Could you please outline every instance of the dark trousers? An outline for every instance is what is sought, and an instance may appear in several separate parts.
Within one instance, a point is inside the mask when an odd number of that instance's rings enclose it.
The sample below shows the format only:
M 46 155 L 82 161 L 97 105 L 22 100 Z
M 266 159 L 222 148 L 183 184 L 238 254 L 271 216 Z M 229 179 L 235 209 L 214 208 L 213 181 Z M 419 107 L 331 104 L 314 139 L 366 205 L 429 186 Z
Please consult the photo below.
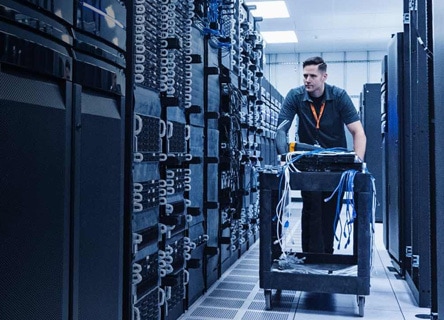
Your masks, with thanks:
M 327 202 L 323 201 L 331 195 L 331 192 L 301 191 L 303 205 L 301 222 L 302 234 L 302 246 L 303 252 L 324 253 L 333 253 L 334 247 L 334 233 L 336 229 L 335 219 L 338 196 L 337 193 Z M 342 202 L 343 194 L 341 194 L 341 208 L 342 206 Z

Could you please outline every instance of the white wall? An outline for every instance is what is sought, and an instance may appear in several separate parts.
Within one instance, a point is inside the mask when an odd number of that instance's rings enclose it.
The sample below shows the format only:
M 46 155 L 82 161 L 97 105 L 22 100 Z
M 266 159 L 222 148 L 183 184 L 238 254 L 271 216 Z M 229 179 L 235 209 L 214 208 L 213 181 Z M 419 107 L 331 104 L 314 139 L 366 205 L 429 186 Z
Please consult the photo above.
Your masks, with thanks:
M 327 83 L 340 87 L 346 90 L 350 96 L 356 108 L 359 109 L 359 98 L 364 84 L 369 83 L 380 83 L 381 79 L 381 67 L 383 58 L 386 53 L 385 51 L 364 51 L 360 52 L 325 52 L 282 54 L 267 54 L 264 70 L 264 75 L 277 90 L 285 97 L 290 89 L 299 86 L 303 84 L 302 67 L 303 61 L 309 57 L 316 56 L 321 56 L 327 64 Z M 289 133 L 289 141 L 294 141 L 295 133 L 295 126 L 293 126 Z

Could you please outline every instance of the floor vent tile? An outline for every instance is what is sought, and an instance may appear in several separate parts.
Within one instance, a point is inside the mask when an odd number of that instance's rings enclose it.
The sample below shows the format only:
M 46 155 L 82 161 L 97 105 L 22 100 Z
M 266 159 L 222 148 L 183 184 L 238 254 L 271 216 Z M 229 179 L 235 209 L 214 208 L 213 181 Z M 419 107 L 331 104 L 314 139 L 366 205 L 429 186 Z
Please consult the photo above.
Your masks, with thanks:
M 274 312 L 258 312 L 248 311 L 243 315 L 242 320 L 287 320 L 291 319 L 289 314 L 280 313 Z
M 226 308 L 237 309 L 241 308 L 244 302 L 244 300 L 224 299 L 207 297 L 200 305 L 202 306 L 209 307 Z
M 237 310 L 226 309 L 222 308 L 216 308 L 198 307 L 192 312 L 191 316 L 204 317 L 202 318 L 209 319 L 234 319 L 237 313 Z
M 259 281 L 259 277 L 251 277 L 239 276 L 235 276 L 229 275 L 223 280 L 228 282 L 245 283 L 255 283 Z
M 259 276 L 259 272 L 257 272 L 249 270 L 236 269 L 238 268 L 234 269 L 230 272 L 230 275 L 235 275 L 252 276 Z
M 254 289 L 255 285 L 253 284 L 236 283 L 232 283 L 222 282 L 217 287 L 217 289 L 233 290 L 242 291 L 246 291 L 250 292 Z
M 230 298 L 246 299 L 249 296 L 250 292 L 243 291 L 223 290 L 215 289 L 210 295 L 211 297 Z

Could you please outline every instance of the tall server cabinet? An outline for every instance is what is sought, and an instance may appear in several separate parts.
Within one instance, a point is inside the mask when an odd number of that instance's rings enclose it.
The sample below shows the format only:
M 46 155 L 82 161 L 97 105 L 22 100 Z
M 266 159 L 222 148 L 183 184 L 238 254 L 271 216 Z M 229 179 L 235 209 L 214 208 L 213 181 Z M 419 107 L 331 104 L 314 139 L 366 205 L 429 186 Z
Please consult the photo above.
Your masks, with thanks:
M 76 169 L 75 182 L 76 200 L 74 216 L 74 303 L 75 307 L 73 311 L 77 319 L 83 319 L 92 317 L 96 319 L 120 319 L 122 312 L 123 268 L 123 164 L 124 138 L 123 134 L 124 114 L 123 101 L 118 97 L 109 97 L 100 95 L 90 94 L 76 90 L 76 108 L 81 111 L 75 118 L 76 127 L 75 134 L 76 147 L 75 151 Z M 98 296 L 105 304 L 98 306 L 95 300 Z
M 123 262 L 124 133 L 125 49 L 125 8 L 120 1 L 102 1 L 100 5 L 93 1 L 2 1 L 0 13 L 2 45 L 1 59 L 2 103 L 2 154 L 10 154 L 2 159 L 2 166 L 11 168 L 8 175 L 2 175 L 1 213 L 2 217 L 2 261 L 11 261 L 1 265 L 2 273 L 9 275 L 1 285 L 2 291 L 1 314 L 4 319 L 122 319 L 124 277 Z M 109 24 L 110 7 L 114 24 Z
M 191 108 L 191 74 L 193 61 L 191 47 L 191 2 L 167 1 L 158 2 L 141 0 L 133 2 L 131 24 L 133 52 L 132 56 L 134 112 L 132 177 L 133 183 L 132 198 L 133 204 L 131 227 L 133 237 L 132 264 L 132 316 L 136 319 L 176 319 L 185 311 L 187 292 L 191 292 L 193 299 L 204 289 L 187 286 L 191 278 L 196 282 L 202 279 L 202 272 L 197 271 L 191 274 L 187 269 L 187 261 L 192 261 L 192 267 L 202 270 L 202 246 L 204 242 L 198 195 L 191 202 L 189 192 L 192 186 L 196 186 L 196 192 L 199 186 L 192 183 L 190 164 L 194 156 L 199 157 L 196 151 L 195 140 L 190 140 L 191 134 L 199 134 L 202 138 L 202 128 L 190 127 L 186 110 Z M 195 238 L 202 240 L 199 244 L 195 242 Z M 193 148 L 193 155 L 188 151 Z
M 0 75 L 1 91 L 0 114 L 2 119 L 0 127 L 1 167 L 6 169 L 1 178 L 0 217 L 0 230 L 2 245 L 0 251 L 0 270 L 2 274 L 0 285 L 2 297 L 0 304 L 0 313 L 4 319 L 25 319 L 37 316 L 42 319 L 67 319 L 68 305 L 69 249 L 70 177 L 70 126 L 71 97 L 69 91 L 71 84 L 43 80 L 36 76 L 26 77 L 2 71 Z M 29 93 L 25 96 L 21 93 L 23 89 Z
M 71 127 L 72 95 L 71 71 L 72 61 L 69 52 L 71 38 L 67 28 L 72 18 L 72 8 L 59 1 L 54 1 L 53 5 L 68 21 L 61 19 L 45 7 L 41 10 L 26 1 L 2 1 L 0 8 L 0 164 L 2 170 L 0 177 L 0 276 L 0 317 L 7 320 L 36 319 L 69 319 L 70 225 L 71 179 L 70 175 L 71 157 Z M 47 28 L 37 28 L 36 21 Z
M 431 55 L 428 48 L 430 42 L 430 2 L 426 1 L 411 2 L 404 1 L 404 10 L 410 19 L 405 21 L 404 33 L 395 35 L 390 43 L 387 59 L 387 100 L 386 117 L 387 123 L 386 142 L 386 164 L 387 206 L 386 219 L 388 226 L 387 248 L 400 272 L 406 279 L 419 305 L 423 307 L 430 307 L 431 295 L 431 258 L 430 254 L 431 214 L 431 194 L 430 183 L 432 179 L 430 153 L 430 125 L 433 121 L 430 105 L 431 101 L 429 84 L 431 71 L 430 63 Z
M 435 239 L 432 239 L 432 257 L 433 265 L 432 278 L 434 285 L 432 289 L 432 311 L 436 317 L 443 317 L 444 311 L 444 272 L 438 269 L 444 264 L 444 234 L 444 180 L 437 177 L 443 177 L 444 171 L 444 167 L 439 159 L 444 158 L 444 145 L 443 141 L 444 133 L 444 110 L 440 107 L 444 102 L 444 93 L 440 87 L 444 80 L 444 31 L 441 27 L 441 22 L 444 17 L 444 2 L 433 1 L 433 48 L 434 52 L 433 67 L 434 71 L 433 76 L 433 88 L 435 125 L 433 128 L 434 133 L 431 137 L 433 142 L 432 149 L 434 151 L 432 171 L 437 178 L 432 183 L 436 191 L 433 195 L 432 206 L 433 217 L 432 218 L 432 225 L 436 226 L 434 230 Z
M 381 133 L 381 158 L 382 162 L 381 175 L 382 182 L 381 184 L 381 188 L 379 192 L 379 196 L 381 200 L 381 211 L 383 227 L 383 242 L 386 248 L 388 248 L 388 237 L 389 233 L 388 216 L 388 202 L 387 183 L 388 167 L 389 167 L 387 159 L 388 148 L 387 147 L 387 126 L 388 128 L 387 119 L 387 96 L 388 76 L 387 72 L 388 64 L 388 57 L 389 56 L 385 55 L 382 61 L 381 68 L 381 121 L 380 125 Z
M 72 319 L 98 319 L 117 320 L 122 318 L 124 275 L 123 271 L 124 171 L 124 138 L 125 112 L 123 95 L 125 91 L 126 7 L 121 1 L 113 0 L 99 1 L 74 1 L 75 15 L 73 52 L 74 114 L 74 159 L 74 184 L 72 255 L 73 259 L 72 286 Z M 97 303 L 97 297 L 102 302 Z
M 376 194 L 379 205 L 376 206 L 375 211 L 375 218 L 376 222 L 382 222 L 382 196 L 382 168 L 382 140 L 380 127 L 381 117 L 381 84 L 375 83 L 368 83 L 363 86 L 361 105 L 361 118 L 367 138 L 367 144 L 366 148 L 365 161 L 370 172 L 375 179 Z
M 160 297 L 160 275 L 166 275 L 165 252 L 160 252 L 161 233 L 159 219 L 161 197 L 166 195 L 164 189 L 161 193 L 161 184 L 164 188 L 166 183 L 161 181 L 159 162 L 161 158 L 165 159 L 162 149 L 162 139 L 165 134 L 166 126 L 165 121 L 161 119 L 161 105 L 159 95 L 159 69 L 158 57 L 160 52 L 158 35 L 157 31 L 160 25 L 159 12 L 159 3 L 151 1 L 136 1 L 132 5 L 129 30 L 132 46 L 128 49 L 131 53 L 131 71 L 132 77 L 129 82 L 133 84 L 129 91 L 132 96 L 133 110 L 130 116 L 134 123 L 131 131 L 132 153 L 132 173 L 131 178 L 132 190 L 131 221 L 130 228 L 132 236 L 131 268 L 132 276 L 131 290 L 129 298 L 130 314 L 133 319 L 160 319 L 161 315 Z M 165 205 L 165 198 L 161 201 Z
M 405 210 L 411 226 L 407 237 L 406 250 L 407 263 L 406 268 L 406 278 L 411 287 L 419 306 L 430 307 L 431 277 L 430 245 L 431 223 L 430 206 L 431 192 L 430 183 L 432 175 L 430 169 L 430 123 L 433 123 L 431 106 L 430 87 L 432 54 L 428 48 L 431 44 L 431 10 L 430 1 L 420 0 L 415 6 L 409 5 L 410 21 L 409 42 L 410 80 L 409 101 L 410 107 L 405 117 L 405 144 L 406 180 L 406 205 Z
M 390 170 L 386 170 L 385 182 L 387 195 L 386 199 L 387 203 L 386 221 L 388 225 L 388 233 L 386 246 L 400 272 L 403 272 L 404 268 L 405 228 L 405 219 L 403 212 L 402 202 L 404 189 L 404 184 L 402 176 L 403 166 L 403 147 L 401 138 L 403 137 L 403 109 L 406 102 L 404 98 L 404 90 L 406 90 L 404 80 L 404 37 L 403 33 L 398 33 L 393 36 L 390 42 L 388 50 L 387 65 L 387 108 L 386 113 L 387 129 L 385 145 L 386 151 L 386 163 L 390 165 Z

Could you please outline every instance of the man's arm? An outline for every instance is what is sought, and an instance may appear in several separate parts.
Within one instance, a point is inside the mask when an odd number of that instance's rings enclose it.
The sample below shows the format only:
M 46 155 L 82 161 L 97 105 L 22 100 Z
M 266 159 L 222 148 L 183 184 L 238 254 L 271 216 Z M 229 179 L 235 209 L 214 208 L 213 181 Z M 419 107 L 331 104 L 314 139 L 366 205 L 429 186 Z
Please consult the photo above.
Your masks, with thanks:
M 289 128 L 290 128 L 296 113 L 296 104 L 297 102 L 293 90 L 290 90 L 285 99 L 283 103 L 278 116 L 278 120 L 275 140 L 276 144 L 277 154 L 284 154 L 288 152 L 288 146 L 287 135 Z
M 347 127 L 351 134 L 353 138 L 353 143 L 354 151 L 359 158 L 363 160 L 364 160 L 365 153 L 366 149 L 366 136 L 362 125 L 360 121 L 356 121 L 347 125 Z
M 278 126 L 276 131 L 276 135 L 275 139 L 277 152 L 279 154 L 284 154 L 288 152 L 288 147 L 287 134 L 290 127 L 292 123 L 293 122 L 287 119 L 283 119 L 279 118 Z

